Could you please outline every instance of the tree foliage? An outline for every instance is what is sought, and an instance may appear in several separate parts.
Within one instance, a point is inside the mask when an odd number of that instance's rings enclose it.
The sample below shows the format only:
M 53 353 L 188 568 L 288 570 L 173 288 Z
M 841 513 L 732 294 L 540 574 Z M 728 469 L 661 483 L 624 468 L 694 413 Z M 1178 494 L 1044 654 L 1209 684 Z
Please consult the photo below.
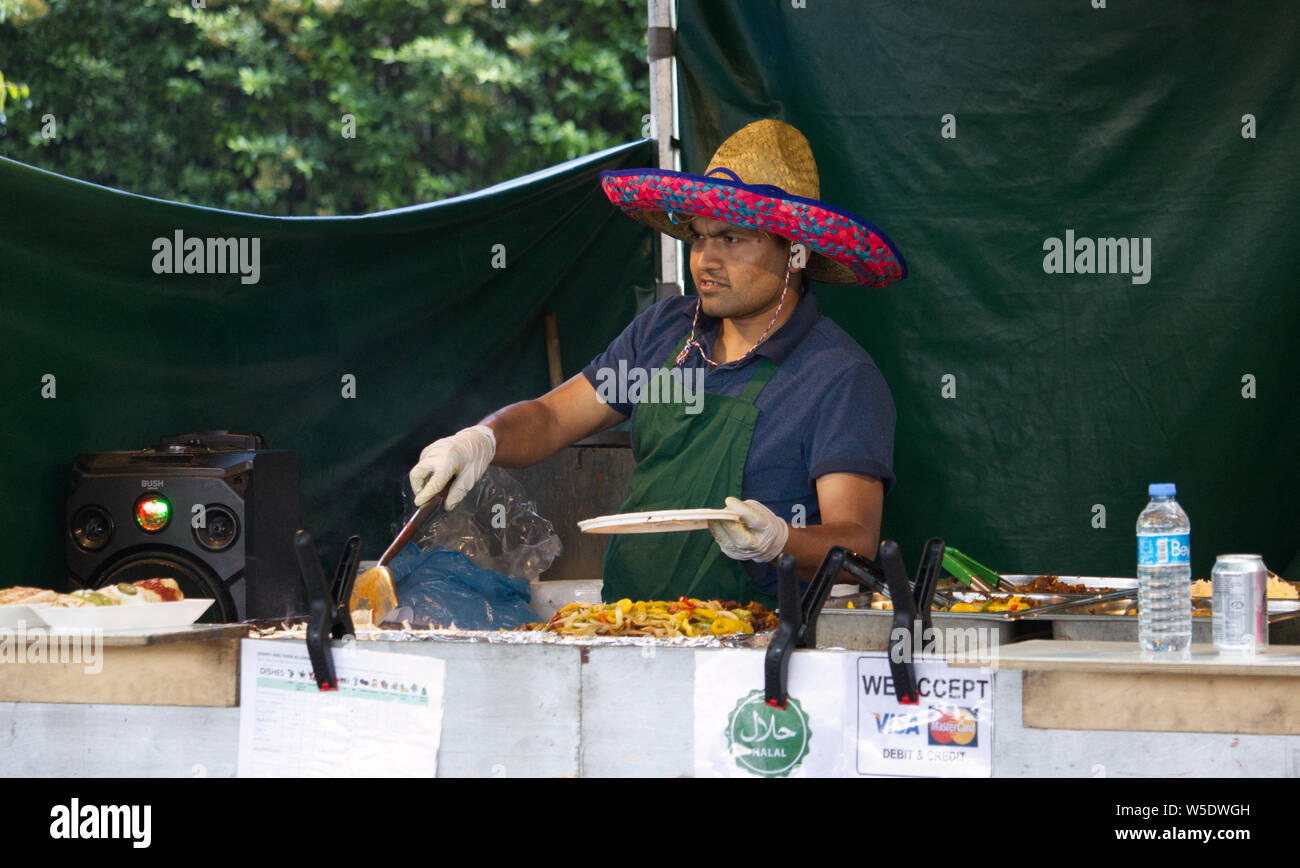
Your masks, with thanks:
M 30 104 L 13 102 L 0 132 L 0 154 L 66 175 L 148 195 L 238 210 L 285 215 L 355 214 L 430 201 L 467 192 L 643 136 L 649 106 L 644 0 L 506 0 L 502 9 L 486 0 L 0 0 L 0 70 L 30 86 Z

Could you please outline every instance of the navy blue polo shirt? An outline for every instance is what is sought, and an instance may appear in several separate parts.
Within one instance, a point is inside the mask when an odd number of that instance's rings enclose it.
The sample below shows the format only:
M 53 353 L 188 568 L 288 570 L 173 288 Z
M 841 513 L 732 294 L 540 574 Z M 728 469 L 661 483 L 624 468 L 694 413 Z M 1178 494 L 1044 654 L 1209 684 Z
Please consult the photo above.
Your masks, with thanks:
M 704 370 L 704 392 L 739 398 L 754 372 L 758 355 L 771 359 L 779 367 L 756 401 L 760 411 L 744 471 L 740 498 L 758 500 L 787 522 L 797 518 L 801 507 L 805 525 L 821 523 L 814 481 L 822 475 L 838 472 L 860 473 L 881 479 L 888 493 L 895 481 L 892 464 L 896 409 L 887 383 L 868 353 L 840 327 L 822 315 L 810 286 L 788 321 L 745 359 L 721 365 L 711 371 L 697 350 L 681 366 Z M 675 296 L 661 300 L 636 317 L 602 354 L 598 355 L 581 373 L 598 389 L 598 370 L 618 370 L 619 363 L 651 371 L 661 366 L 690 332 L 698 296 Z M 761 590 L 776 595 L 775 566 L 741 561 Z M 720 320 L 700 313 L 697 338 L 710 355 Z M 637 404 L 610 403 L 612 408 L 635 421 Z

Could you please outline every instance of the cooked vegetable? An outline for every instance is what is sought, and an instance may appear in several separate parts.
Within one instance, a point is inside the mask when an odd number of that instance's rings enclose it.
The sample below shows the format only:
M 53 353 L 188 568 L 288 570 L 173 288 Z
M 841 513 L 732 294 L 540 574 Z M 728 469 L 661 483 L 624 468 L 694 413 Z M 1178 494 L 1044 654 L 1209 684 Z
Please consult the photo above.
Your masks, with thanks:
M 1058 576 L 1051 575 L 1049 576 L 1039 576 L 1020 586 L 1018 590 L 1023 593 L 1074 594 L 1088 594 L 1111 591 L 1116 589 L 1105 587 L 1091 587 L 1081 584 L 1070 584 L 1061 581 Z
M 561 608 L 548 623 L 523 625 L 519 630 L 539 630 L 579 636 L 652 636 L 659 637 L 688 636 L 719 636 L 737 634 L 751 634 L 757 631 L 773 629 L 778 621 L 776 615 L 753 601 L 743 608 L 736 602 L 706 601 L 681 597 L 677 602 L 621 600 L 615 603 L 601 604 L 571 603 Z
M 75 591 L 72 595 L 86 601 L 90 604 L 96 606 L 107 606 L 118 605 L 117 601 L 104 594 L 94 591 Z
M 1036 605 L 1035 601 L 1028 600 L 1018 595 L 1002 596 L 956 603 L 947 611 L 973 613 L 982 612 L 997 613 L 1022 611 Z

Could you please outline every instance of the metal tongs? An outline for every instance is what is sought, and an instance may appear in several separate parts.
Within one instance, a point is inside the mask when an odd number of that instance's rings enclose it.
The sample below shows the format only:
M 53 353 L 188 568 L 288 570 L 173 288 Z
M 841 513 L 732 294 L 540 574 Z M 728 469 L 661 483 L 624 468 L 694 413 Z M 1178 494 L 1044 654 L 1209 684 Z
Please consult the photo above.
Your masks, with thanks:
M 943 567 L 963 584 L 985 595 L 993 594 L 1001 582 L 1001 576 L 996 572 L 956 549 L 947 547 L 943 555 Z
M 311 619 L 308 625 L 306 643 L 318 689 L 322 691 L 337 690 L 337 677 L 327 639 L 340 639 L 355 633 L 348 603 L 353 582 L 356 578 L 360 552 L 360 537 L 354 534 L 346 542 L 331 585 L 327 586 L 321 563 L 309 533 L 300 529 L 294 536 L 295 553 L 306 594 Z
M 898 543 L 888 540 L 880 544 L 877 562 L 838 546 L 831 548 L 808 587 L 800 597 L 794 558 L 787 554 L 777 560 L 780 621 L 765 658 L 765 700 L 770 705 L 784 709 L 788 698 L 788 669 L 790 655 L 795 648 L 816 647 L 816 622 L 839 572 L 845 570 L 870 592 L 887 594 L 892 601 L 894 626 L 891 631 L 889 661 L 899 704 L 917 704 L 918 696 L 915 672 L 912 663 L 913 632 L 919 626 L 922 630 L 931 628 L 930 606 L 944 549 L 943 540 L 935 538 L 927 542 L 914 586 L 910 588 Z
M 1137 596 L 1137 588 L 1125 588 L 1100 593 L 1080 599 L 1068 600 L 1027 609 L 1020 616 L 1026 618 L 1033 618 L 1045 614 L 1055 614 L 1086 606 Z

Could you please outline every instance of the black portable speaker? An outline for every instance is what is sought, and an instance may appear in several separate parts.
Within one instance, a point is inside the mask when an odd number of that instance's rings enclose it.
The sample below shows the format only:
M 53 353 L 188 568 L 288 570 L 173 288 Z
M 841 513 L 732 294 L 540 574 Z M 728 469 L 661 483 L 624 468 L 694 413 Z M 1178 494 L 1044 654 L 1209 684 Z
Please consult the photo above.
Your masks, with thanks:
M 149 449 L 78 455 L 74 463 L 67 505 L 67 563 L 73 585 L 90 588 L 157 577 L 175 578 L 185 596 L 217 600 L 202 620 L 214 622 L 287 617 L 306 613 L 293 543 L 294 532 L 301 526 L 297 455 L 290 451 L 268 449 L 260 435 L 231 434 L 225 431 L 204 431 L 164 437 Z

